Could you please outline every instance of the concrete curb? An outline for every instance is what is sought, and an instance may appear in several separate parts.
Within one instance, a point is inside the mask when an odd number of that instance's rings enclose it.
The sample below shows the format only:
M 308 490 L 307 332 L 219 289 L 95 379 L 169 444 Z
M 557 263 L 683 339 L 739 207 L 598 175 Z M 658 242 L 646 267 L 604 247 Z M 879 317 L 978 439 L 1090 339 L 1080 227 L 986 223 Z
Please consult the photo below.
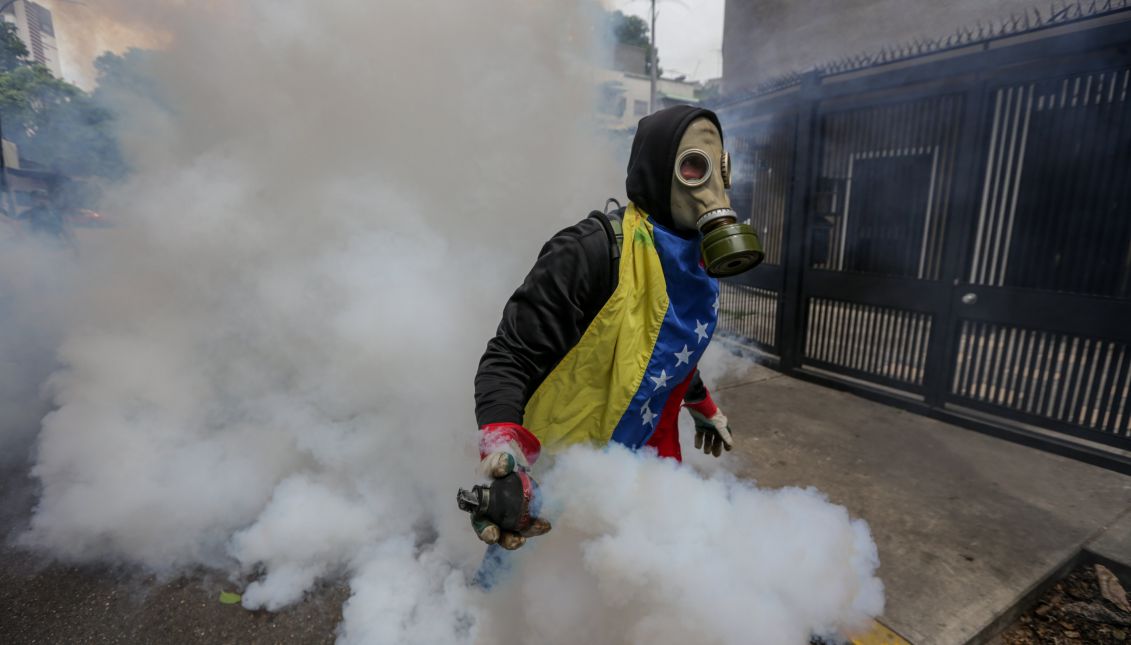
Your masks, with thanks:
M 994 638 L 1010 626 L 1047 591 L 1077 567 L 1087 562 L 1088 558 L 1084 550 L 1080 550 L 1057 566 L 1050 569 L 1044 577 L 1027 590 L 1020 594 L 1015 602 L 998 615 L 972 638 L 965 645 L 982 645 L 993 642 Z
M 1085 550 L 1099 558 L 1131 573 L 1131 508 L 1118 518 L 1104 531 L 1085 546 Z
M 878 620 L 873 623 L 872 627 L 868 632 L 850 640 L 850 645 L 912 645 L 909 641 L 898 634 Z

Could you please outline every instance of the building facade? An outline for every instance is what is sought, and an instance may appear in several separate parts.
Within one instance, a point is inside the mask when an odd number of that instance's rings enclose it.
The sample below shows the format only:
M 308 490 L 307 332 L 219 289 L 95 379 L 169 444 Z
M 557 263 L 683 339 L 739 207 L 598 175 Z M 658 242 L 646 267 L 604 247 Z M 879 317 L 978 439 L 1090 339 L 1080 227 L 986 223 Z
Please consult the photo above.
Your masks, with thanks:
M 3 11 L 2 17 L 6 21 L 15 25 L 20 38 L 28 49 L 31 60 L 44 66 L 57 78 L 61 77 L 60 59 L 51 11 L 41 5 L 27 0 L 17 0 L 8 5 Z
M 612 69 L 595 69 L 595 82 L 599 85 L 598 110 L 606 128 L 616 130 L 634 129 L 641 118 L 649 113 L 651 88 L 651 81 L 646 69 L 644 48 L 617 45 L 613 53 Z M 679 104 L 698 104 L 697 92 L 702 86 L 698 83 L 680 78 L 657 78 L 657 110 Z

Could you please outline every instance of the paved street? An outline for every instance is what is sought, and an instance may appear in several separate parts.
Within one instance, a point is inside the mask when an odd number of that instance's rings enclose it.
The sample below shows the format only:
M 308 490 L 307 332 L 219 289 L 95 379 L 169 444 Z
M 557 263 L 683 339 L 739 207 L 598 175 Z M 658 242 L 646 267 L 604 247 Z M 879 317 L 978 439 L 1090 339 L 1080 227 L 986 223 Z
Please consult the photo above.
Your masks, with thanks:
M 346 586 L 325 585 L 317 588 L 306 602 L 282 612 L 248 612 L 238 605 L 223 605 L 218 600 L 220 591 L 233 589 L 224 578 L 206 571 L 192 572 L 184 576 L 164 581 L 133 571 L 101 567 L 80 567 L 46 566 L 33 556 L 8 549 L 0 553 L 0 641 L 9 645 L 24 644 L 197 643 L 308 644 L 333 643 L 342 603 L 349 596 Z
M 237 605 L 220 604 L 220 591 L 239 591 L 223 574 L 202 570 L 191 571 L 177 577 L 161 579 L 129 567 L 95 566 L 72 567 L 53 564 L 24 550 L 4 546 L 0 548 L 0 644 L 13 645 L 188 643 L 312 644 L 333 642 L 348 589 L 344 584 L 321 584 L 305 602 L 280 613 L 250 612 Z M 10 469 L 0 474 L 0 536 L 18 531 L 25 522 L 34 500 L 27 478 Z

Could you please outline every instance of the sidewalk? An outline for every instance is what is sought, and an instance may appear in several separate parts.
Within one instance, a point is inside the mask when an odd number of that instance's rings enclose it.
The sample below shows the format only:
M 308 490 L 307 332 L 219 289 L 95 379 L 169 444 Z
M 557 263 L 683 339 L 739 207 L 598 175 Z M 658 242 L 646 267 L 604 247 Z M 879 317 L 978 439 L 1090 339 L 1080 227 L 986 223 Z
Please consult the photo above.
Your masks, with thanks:
M 1091 541 L 1111 559 L 1131 560 L 1131 477 L 994 438 L 789 377 L 757 365 L 742 378 L 717 384 L 713 391 L 731 419 L 739 442 L 734 455 L 736 473 L 768 487 L 814 486 L 868 522 L 878 546 L 887 602 L 882 622 L 916 645 L 955 645 L 965 643 Z

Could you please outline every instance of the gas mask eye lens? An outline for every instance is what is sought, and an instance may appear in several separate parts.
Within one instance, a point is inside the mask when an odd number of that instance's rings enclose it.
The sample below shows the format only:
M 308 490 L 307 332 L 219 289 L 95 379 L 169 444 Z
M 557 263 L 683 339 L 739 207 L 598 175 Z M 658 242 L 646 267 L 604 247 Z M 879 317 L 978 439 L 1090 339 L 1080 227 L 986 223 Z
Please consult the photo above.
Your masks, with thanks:
M 685 158 L 681 165 L 680 172 L 683 179 L 689 181 L 698 181 L 704 178 L 708 170 L 703 160 L 696 156 Z
M 710 160 L 702 150 L 692 149 L 686 151 L 679 156 L 676 165 L 676 175 L 680 182 L 689 186 L 697 186 L 702 184 L 709 178 L 712 169 Z

